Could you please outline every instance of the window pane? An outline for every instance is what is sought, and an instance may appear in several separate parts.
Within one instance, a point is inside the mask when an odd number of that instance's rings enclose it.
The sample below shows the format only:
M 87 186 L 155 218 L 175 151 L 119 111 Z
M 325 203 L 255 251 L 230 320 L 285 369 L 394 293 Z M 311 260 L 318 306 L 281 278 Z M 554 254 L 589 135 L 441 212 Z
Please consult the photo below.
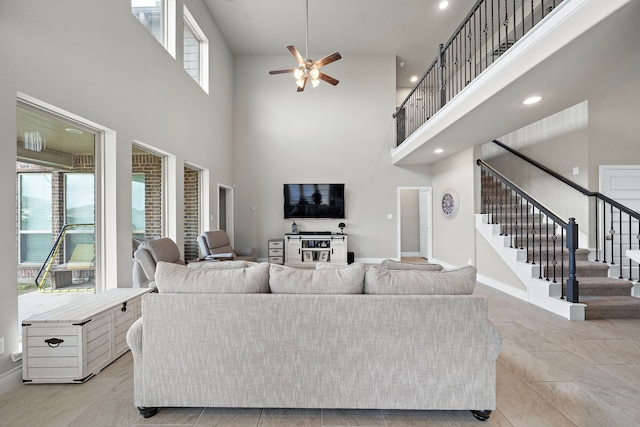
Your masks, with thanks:
M 144 238 L 145 234 L 145 175 L 134 173 L 132 176 L 132 232 L 134 237 L 140 238 Z
M 50 231 L 52 228 L 52 205 L 51 174 L 46 173 L 19 174 L 20 188 L 20 230 L 37 230 Z
M 163 37 L 163 4 L 162 0 L 131 0 L 132 12 L 136 17 L 151 33 L 161 44 L 164 44 Z
M 65 262 L 82 263 L 91 263 L 95 261 L 95 238 L 93 233 L 78 233 L 68 232 L 65 236 Z
M 35 234 L 20 234 L 20 263 L 43 263 L 46 259 L 52 247 L 52 233 L 37 233 Z
M 67 224 L 93 224 L 95 220 L 95 205 L 94 182 L 94 174 L 82 174 L 66 174 L 65 179 L 66 186 L 65 193 L 65 218 Z
M 185 21 L 184 26 L 184 68 L 188 73 L 196 82 L 200 83 L 200 41 L 195 36 L 189 25 Z

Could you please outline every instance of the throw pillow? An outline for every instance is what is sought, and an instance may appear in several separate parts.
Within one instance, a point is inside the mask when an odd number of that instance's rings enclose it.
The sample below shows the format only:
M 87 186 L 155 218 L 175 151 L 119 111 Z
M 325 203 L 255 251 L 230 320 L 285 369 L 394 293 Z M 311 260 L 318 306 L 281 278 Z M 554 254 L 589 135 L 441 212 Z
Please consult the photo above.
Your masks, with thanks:
M 472 266 L 466 266 L 458 269 L 438 271 L 410 270 L 389 270 L 372 266 L 366 271 L 364 293 L 369 294 L 430 295 L 469 295 L 473 293 L 476 280 L 476 268 Z
M 242 260 L 237 261 L 233 261 L 204 261 L 192 262 L 188 264 L 188 267 L 194 269 L 231 269 L 251 267 L 258 265 L 257 262 L 246 261 Z
M 338 269 L 321 269 L 317 270 L 309 269 L 303 269 L 288 267 L 276 264 L 271 264 L 269 275 L 269 286 L 272 293 L 291 294 L 363 294 L 365 268 L 363 264 L 359 263 L 355 263 Z
M 215 269 L 195 269 L 170 263 L 162 262 L 158 264 L 156 275 L 156 284 L 159 292 L 164 293 L 269 293 L 269 263 L 264 263 L 251 267 Z
M 385 259 L 381 264 L 381 268 L 389 270 L 417 270 L 436 271 L 440 271 L 444 268 L 438 264 L 420 263 L 397 261 L 390 259 Z

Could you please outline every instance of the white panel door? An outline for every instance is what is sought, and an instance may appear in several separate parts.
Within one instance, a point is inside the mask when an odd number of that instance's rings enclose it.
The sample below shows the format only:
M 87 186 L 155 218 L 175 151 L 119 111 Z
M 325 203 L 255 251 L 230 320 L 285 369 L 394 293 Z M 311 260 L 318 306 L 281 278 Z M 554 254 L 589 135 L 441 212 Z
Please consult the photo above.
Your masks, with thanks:
M 614 166 L 600 166 L 600 193 L 635 211 L 640 213 L 640 165 L 616 165 Z M 622 254 L 632 245 L 633 249 L 637 249 L 638 243 L 635 235 L 639 233 L 637 221 L 632 222 L 631 242 L 629 242 L 629 218 L 627 214 L 622 214 L 622 223 L 620 223 L 620 217 L 618 209 L 614 209 L 613 219 L 608 206 L 603 213 L 605 233 L 613 237 L 613 246 L 610 239 L 606 241 L 607 261 L 611 259 L 611 253 L 613 249 L 613 261 L 616 267 L 621 265 L 620 252 L 620 239 L 622 235 Z M 619 276 L 619 270 L 611 272 L 615 277 Z M 609 233 L 612 228 L 615 233 Z M 622 261 L 627 265 L 628 261 Z

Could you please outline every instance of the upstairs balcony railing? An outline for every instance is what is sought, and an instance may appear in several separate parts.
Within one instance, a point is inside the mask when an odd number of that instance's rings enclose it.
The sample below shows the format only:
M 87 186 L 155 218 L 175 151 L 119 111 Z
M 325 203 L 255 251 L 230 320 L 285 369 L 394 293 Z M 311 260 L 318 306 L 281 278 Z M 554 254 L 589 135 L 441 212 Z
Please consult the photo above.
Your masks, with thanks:
M 396 120 L 397 132 L 397 145 L 401 144 L 407 137 L 413 133 L 482 72 L 555 9 L 564 0 L 478 0 L 449 40 L 444 44 L 439 44 L 437 56 L 393 115 Z

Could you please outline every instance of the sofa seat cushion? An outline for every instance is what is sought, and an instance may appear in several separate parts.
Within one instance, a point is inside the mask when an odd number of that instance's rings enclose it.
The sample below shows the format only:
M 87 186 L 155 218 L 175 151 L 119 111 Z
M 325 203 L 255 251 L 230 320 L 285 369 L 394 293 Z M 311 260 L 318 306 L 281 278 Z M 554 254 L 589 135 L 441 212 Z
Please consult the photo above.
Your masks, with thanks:
M 436 271 L 440 271 L 444 268 L 440 264 L 422 263 L 418 263 L 402 261 L 397 261 L 390 259 L 385 259 L 381 264 L 381 269 L 394 270 L 417 270 Z
M 156 275 L 156 284 L 160 293 L 268 293 L 269 289 L 269 264 L 264 263 L 253 266 L 240 268 L 196 269 L 174 264 L 162 262 L 158 264 Z
M 364 290 L 365 294 L 431 295 L 472 295 L 476 280 L 476 268 L 472 266 L 466 266 L 458 269 L 438 271 L 412 270 L 388 270 L 373 266 L 366 270 Z
M 294 268 L 276 264 L 270 264 L 269 281 L 269 286 L 272 293 L 287 294 L 363 294 L 365 269 L 364 265 L 360 263 L 354 263 L 337 269 L 306 269 Z

